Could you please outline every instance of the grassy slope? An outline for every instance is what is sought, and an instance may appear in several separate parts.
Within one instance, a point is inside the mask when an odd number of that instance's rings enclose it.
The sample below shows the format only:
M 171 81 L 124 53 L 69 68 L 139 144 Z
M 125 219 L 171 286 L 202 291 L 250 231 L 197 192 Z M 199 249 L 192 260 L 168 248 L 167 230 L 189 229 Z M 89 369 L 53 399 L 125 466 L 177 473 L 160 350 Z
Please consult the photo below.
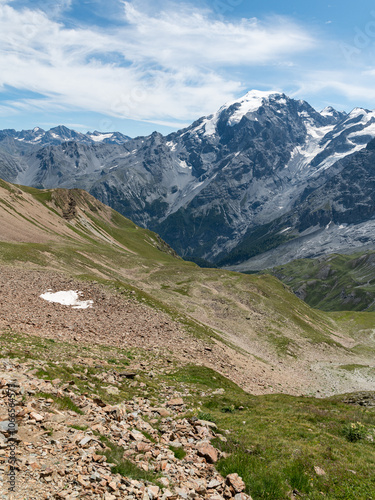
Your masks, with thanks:
M 361 311 L 375 311 L 375 252 L 347 255 L 332 255 L 318 259 L 305 259 L 297 260 L 285 265 L 273 268 L 271 272 L 285 283 L 311 306 L 327 311 L 342 311 L 346 310 Z
M 247 492 L 255 499 L 289 500 L 291 490 L 297 490 L 302 497 L 311 500 L 323 498 L 327 499 L 366 500 L 371 498 L 375 489 L 375 444 L 375 408 L 344 404 L 343 397 L 320 399 L 282 395 L 254 396 L 246 393 L 231 381 L 210 369 L 191 365 L 182 368 L 174 364 L 168 364 L 163 357 L 140 349 L 125 350 L 101 346 L 70 344 L 8 331 L 0 335 L 0 351 L 2 355 L 21 362 L 26 362 L 39 378 L 49 380 L 58 378 L 63 382 L 70 382 L 70 389 L 79 394 L 95 391 L 105 403 L 113 404 L 136 397 L 147 397 L 155 408 L 164 402 L 161 395 L 165 386 L 189 395 L 183 398 L 188 407 L 186 415 L 215 421 L 221 434 L 226 436 L 227 442 L 216 439 L 213 444 L 231 455 L 218 461 L 217 468 L 223 475 L 236 472 L 245 480 Z M 99 376 L 112 371 L 121 372 L 125 370 L 138 371 L 138 381 L 146 385 L 134 387 L 125 378 L 119 389 L 119 394 L 113 395 L 106 391 Z M 79 411 L 70 398 L 55 398 L 54 407 Z M 358 428 L 358 422 L 363 426 L 359 441 L 350 441 L 352 424 Z M 126 474 L 136 478 L 139 471 L 129 468 Z M 320 467 L 326 474 L 319 477 L 314 467 Z M 148 377 L 151 369 L 155 372 L 153 378 Z
M 336 333 L 341 331 L 361 342 L 354 354 L 368 358 L 375 350 L 374 342 L 368 342 L 369 334 L 375 326 L 375 318 L 371 314 L 362 329 L 355 316 L 348 321 L 342 318 L 336 318 L 311 308 L 274 277 L 269 275 L 247 275 L 216 269 L 201 269 L 196 264 L 181 260 L 155 233 L 141 228 L 83 191 L 77 190 L 41 190 L 2 183 L 0 185 L 0 208 L 5 205 L 8 212 L 15 211 L 17 219 L 21 219 L 25 225 L 44 237 L 43 243 L 37 242 L 18 243 L 0 241 L 0 262 L 39 266 L 67 272 L 81 278 L 99 281 L 119 291 L 133 291 L 139 300 L 164 311 L 183 324 L 192 334 L 207 339 L 220 338 L 240 351 L 244 350 L 264 360 L 270 366 L 278 366 L 279 359 L 287 359 L 290 366 L 295 361 L 308 359 L 309 354 L 327 355 L 326 346 L 343 357 L 352 355 L 350 349 L 343 348 Z M 61 218 L 74 201 L 76 214 L 68 220 Z M 341 364 L 368 364 L 360 359 L 348 359 Z M 38 217 L 30 216 L 36 205 Z
M 208 330 L 201 323 L 211 325 L 210 335 L 235 331 L 251 338 L 263 332 L 264 336 L 260 340 L 280 353 L 286 352 L 299 339 L 307 339 L 313 343 L 320 342 L 334 343 L 331 334 L 334 329 L 332 321 L 321 313 L 311 309 L 287 290 L 278 280 L 271 276 L 252 276 L 215 269 L 203 269 L 192 263 L 181 260 L 155 233 L 141 228 L 111 209 L 103 205 L 83 191 L 47 190 L 42 191 L 32 188 L 5 184 L 6 193 L 15 188 L 13 209 L 27 214 L 27 196 L 40 205 L 39 226 L 43 224 L 44 212 L 54 215 L 70 232 L 56 239 L 56 234 L 51 234 L 55 239 L 48 243 L 18 243 L 0 242 L 0 261 L 39 265 L 45 267 L 57 268 L 87 279 L 98 279 L 114 287 L 136 290 L 137 294 L 151 305 L 164 309 L 175 317 L 184 318 L 188 325 L 192 322 L 186 316 L 186 312 L 200 323 L 193 322 L 195 333 L 207 334 Z M 72 197 L 77 203 L 78 217 L 64 222 L 60 215 Z M 258 318 L 256 333 L 249 325 L 249 319 L 256 314 Z M 26 194 L 21 196 L 19 189 Z M 24 223 L 35 223 L 29 220 Z

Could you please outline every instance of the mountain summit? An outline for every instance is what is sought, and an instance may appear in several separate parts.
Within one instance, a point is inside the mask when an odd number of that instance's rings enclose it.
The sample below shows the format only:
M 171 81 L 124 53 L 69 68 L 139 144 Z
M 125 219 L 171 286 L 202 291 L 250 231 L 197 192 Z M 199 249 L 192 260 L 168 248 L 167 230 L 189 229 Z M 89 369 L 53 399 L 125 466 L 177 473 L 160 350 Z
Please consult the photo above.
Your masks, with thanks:
M 34 141 L 8 131 L 0 133 L 0 176 L 9 181 L 37 187 L 76 187 L 85 189 L 102 201 L 141 225 L 156 231 L 184 257 L 205 259 L 217 263 L 235 264 L 268 250 L 308 232 L 311 224 L 327 224 L 326 218 L 309 217 L 308 203 L 303 225 L 295 229 L 292 216 L 313 192 L 331 185 L 343 169 L 363 153 L 375 135 L 375 112 L 357 108 L 347 115 L 330 107 L 318 112 L 303 100 L 295 100 L 277 91 L 264 92 L 252 90 L 238 100 L 227 103 L 212 115 L 200 118 L 187 128 L 164 136 L 156 132 L 149 136 L 111 143 L 109 134 L 94 132 L 58 143 Z M 350 226 L 364 222 L 373 216 L 371 211 L 357 209 L 360 216 L 347 222 Z M 358 239 L 345 238 L 345 251 L 358 247 Z M 344 185 L 341 204 L 347 203 L 351 194 Z M 303 255 L 303 244 L 289 255 Z M 69 133 L 53 130 L 49 133 L 65 137 Z M 45 137 L 39 128 L 32 134 Z M 282 216 L 288 224 L 276 224 Z M 268 224 L 272 224 L 276 232 L 269 231 Z M 249 246 L 249 240 L 257 243 Z

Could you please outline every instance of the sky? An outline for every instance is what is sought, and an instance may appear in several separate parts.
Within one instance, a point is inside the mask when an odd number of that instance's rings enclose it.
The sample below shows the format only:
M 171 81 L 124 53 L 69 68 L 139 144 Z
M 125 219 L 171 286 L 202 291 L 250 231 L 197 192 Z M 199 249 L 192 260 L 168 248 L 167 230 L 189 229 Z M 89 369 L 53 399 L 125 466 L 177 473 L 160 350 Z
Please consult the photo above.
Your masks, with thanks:
M 160 0 L 0 0 L 0 129 L 30 129 L 38 126 L 47 130 L 60 124 L 79 131 L 119 131 L 132 137 L 149 134 L 156 130 L 164 134 L 180 129 L 202 116 L 210 115 L 228 101 L 239 98 L 252 89 L 281 91 L 296 99 L 304 99 L 319 111 L 329 105 L 348 112 L 355 107 L 375 109 L 375 5 L 372 0 L 316 0 L 312 2 L 297 0 L 188 0 L 184 1 Z

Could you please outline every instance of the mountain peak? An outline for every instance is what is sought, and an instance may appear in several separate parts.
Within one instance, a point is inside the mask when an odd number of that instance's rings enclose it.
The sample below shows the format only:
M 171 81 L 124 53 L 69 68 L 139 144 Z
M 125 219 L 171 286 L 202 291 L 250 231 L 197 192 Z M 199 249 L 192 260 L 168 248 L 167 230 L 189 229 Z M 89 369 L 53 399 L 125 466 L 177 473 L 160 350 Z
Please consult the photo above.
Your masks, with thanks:
M 286 95 L 281 92 L 275 91 L 262 91 L 254 89 L 253 89 L 248 92 L 241 98 L 237 101 L 245 101 L 256 99 L 262 100 L 263 99 L 267 99 L 273 96 L 282 96 Z
M 285 94 L 279 92 L 273 91 L 266 91 L 252 90 L 248 92 L 241 98 L 226 104 L 221 110 L 227 109 L 235 105 L 237 108 L 232 115 L 228 122 L 229 125 L 234 125 L 240 122 L 243 116 L 249 113 L 256 112 L 265 102 L 275 98 L 280 101 L 280 98 L 286 98 Z

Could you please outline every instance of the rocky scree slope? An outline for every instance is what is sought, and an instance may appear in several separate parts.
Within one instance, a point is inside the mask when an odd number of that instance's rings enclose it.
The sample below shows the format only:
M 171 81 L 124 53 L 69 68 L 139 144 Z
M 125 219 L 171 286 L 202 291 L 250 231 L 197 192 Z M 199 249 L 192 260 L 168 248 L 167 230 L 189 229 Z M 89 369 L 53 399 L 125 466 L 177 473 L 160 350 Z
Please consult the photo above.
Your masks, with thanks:
M 70 361 L 65 360 L 68 346 L 64 346 L 63 361 L 48 362 L 42 359 L 30 359 L 24 362 L 7 358 L 1 360 L 0 375 L 0 495 L 6 492 L 9 485 L 9 444 L 15 442 L 17 460 L 15 476 L 16 480 L 14 499 L 71 499 L 88 497 L 95 499 L 114 500 L 121 498 L 151 500 L 174 500 L 190 496 L 215 500 L 225 499 L 252 500 L 245 492 L 245 484 L 236 473 L 222 477 L 213 466 L 224 454 L 209 443 L 214 437 L 226 440 L 213 422 L 185 417 L 187 410 L 186 397 L 191 395 L 188 389 L 177 390 L 159 381 L 157 399 L 137 372 L 142 373 L 148 363 L 152 377 L 164 377 L 167 370 L 163 367 L 161 358 L 147 362 L 144 356 L 140 366 L 139 354 L 127 353 L 126 364 L 133 359 L 131 368 L 121 372 L 114 369 L 108 354 L 116 355 L 116 365 L 124 352 L 101 351 L 99 346 L 90 348 L 93 357 L 88 357 L 88 348 L 78 350 L 86 357 L 70 355 Z M 7 411 L 8 386 L 11 382 L 16 402 L 17 433 L 11 435 Z M 78 371 L 69 382 L 56 376 L 53 380 L 43 380 L 43 375 L 58 369 L 65 376 L 73 364 Z M 29 340 L 25 343 L 33 354 L 44 345 Z M 80 385 L 85 384 L 89 391 L 82 393 L 76 382 Z M 115 405 L 107 401 L 116 397 L 122 400 Z M 12 347 L 22 342 L 18 336 Z

